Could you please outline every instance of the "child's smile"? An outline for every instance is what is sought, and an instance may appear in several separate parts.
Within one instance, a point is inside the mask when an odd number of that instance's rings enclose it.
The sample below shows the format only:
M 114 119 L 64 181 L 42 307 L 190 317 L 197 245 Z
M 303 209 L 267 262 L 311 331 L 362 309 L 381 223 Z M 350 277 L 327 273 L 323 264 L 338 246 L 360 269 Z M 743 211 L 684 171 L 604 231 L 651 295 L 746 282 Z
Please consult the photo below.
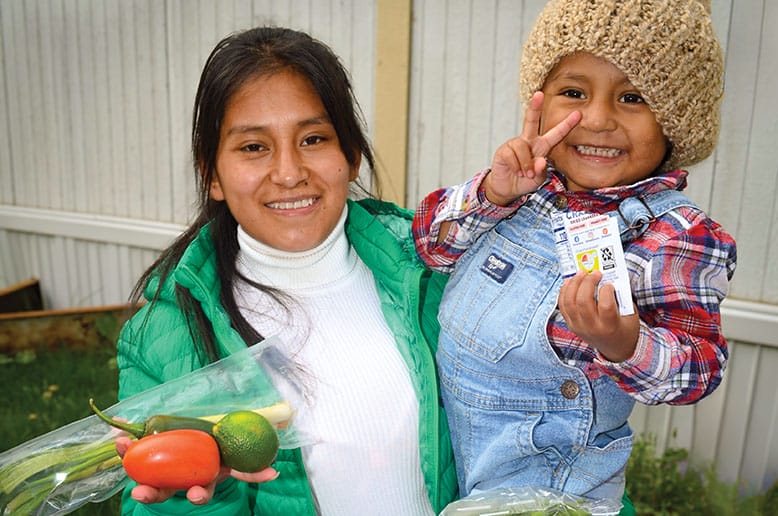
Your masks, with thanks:
M 591 156 L 597 158 L 615 158 L 623 152 L 619 149 L 587 146 L 583 145 L 575 146 L 575 148 L 578 152 L 585 156 Z
M 634 183 L 651 175 L 661 163 L 666 153 L 666 139 L 653 113 L 638 91 L 618 68 L 607 60 L 585 53 L 577 53 L 562 58 L 550 73 L 542 90 L 545 96 L 541 121 L 541 133 L 563 120 L 571 111 L 579 110 L 582 114 L 582 119 L 566 138 L 552 149 L 548 157 L 557 169 L 566 176 L 568 189 L 572 191 L 589 190 Z

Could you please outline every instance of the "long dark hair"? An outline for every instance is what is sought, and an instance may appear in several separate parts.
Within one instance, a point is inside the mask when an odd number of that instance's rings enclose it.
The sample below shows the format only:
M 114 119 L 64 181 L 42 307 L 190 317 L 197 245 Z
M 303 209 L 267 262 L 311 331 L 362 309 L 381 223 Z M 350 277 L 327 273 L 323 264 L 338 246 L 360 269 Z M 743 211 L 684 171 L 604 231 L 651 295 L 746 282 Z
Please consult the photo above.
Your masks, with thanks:
M 360 155 L 374 180 L 375 165 L 372 150 L 364 132 L 364 119 L 354 95 L 348 74 L 338 58 L 329 47 L 305 33 L 284 28 L 260 27 L 229 35 L 217 44 L 208 58 L 201 74 L 194 105 L 192 132 L 192 151 L 198 195 L 198 216 L 186 230 L 141 276 L 131 294 L 131 304 L 139 302 L 151 277 L 159 276 L 159 286 L 150 303 L 156 302 L 166 280 L 188 246 L 208 223 L 216 254 L 217 275 L 220 279 L 220 300 L 230 318 L 232 324 L 248 345 L 264 338 L 240 315 L 233 289 L 236 281 L 244 281 L 268 293 L 281 302 L 282 293 L 251 281 L 236 270 L 236 257 L 238 252 L 237 223 L 224 201 L 210 199 L 210 186 L 215 173 L 221 126 L 228 101 L 247 81 L 284 70 L 292 70 L 308 79 L 318 94 L 337 133 L 342 151 L 348 163 L 355 167 Z M 203 363 L 218 359 L 217 337 L 200 304 L 186 289 L 176 284 L 177 302 L 186 315 L 194 345 Z

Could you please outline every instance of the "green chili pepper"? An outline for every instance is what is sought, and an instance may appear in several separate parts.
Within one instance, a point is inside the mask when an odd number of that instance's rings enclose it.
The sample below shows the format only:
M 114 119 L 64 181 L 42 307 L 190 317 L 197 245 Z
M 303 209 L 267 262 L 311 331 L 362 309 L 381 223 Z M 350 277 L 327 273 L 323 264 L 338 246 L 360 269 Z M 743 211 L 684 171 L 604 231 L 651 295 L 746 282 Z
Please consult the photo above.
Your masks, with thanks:
M 199 430 L 213 435 L 214 422 L 203 419 L 191 417 L 164 415 L 154 415 L 149 417 L 144 421 L 140 423 L 129 423 L 116 420 L 109 417 L 99 410 L 94 404 L 93 399 L 89 399 L 90 406 L 96 415 L 102 420 L 112 426 L 125 431 L 130 434 L 139 439 L 143 437 L 172 430 L 187 429 Z

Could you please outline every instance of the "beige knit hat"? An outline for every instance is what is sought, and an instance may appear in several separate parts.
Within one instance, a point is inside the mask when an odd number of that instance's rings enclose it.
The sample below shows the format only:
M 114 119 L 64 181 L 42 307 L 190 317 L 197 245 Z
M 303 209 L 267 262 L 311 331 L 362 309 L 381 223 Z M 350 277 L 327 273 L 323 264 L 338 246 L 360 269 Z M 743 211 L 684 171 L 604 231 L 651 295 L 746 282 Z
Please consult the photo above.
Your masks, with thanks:
M 609 60 L 623 72 L 645 99 L 672 145 L 672 153 L 662 169 L 669 170 L 694 164 L 709 156 L 717 143 L 720 121 L 719 107 L 723 91 L 723 56 L 710 19 L 710 0 L 551 0 L 538 17 L 523 49 L 520 74 L 521 99 L 526 107 L 533 93 L 542 88 L 548 74 L 561 58 L 572 53 L 583 51 Z

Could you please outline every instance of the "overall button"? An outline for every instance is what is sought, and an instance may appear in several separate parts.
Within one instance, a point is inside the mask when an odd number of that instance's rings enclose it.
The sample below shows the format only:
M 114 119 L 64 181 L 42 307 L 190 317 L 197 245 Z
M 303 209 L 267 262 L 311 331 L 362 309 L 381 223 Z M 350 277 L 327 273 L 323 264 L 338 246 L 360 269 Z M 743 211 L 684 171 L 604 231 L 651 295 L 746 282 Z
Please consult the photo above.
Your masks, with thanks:
M 555 198 L 553 203 L 554 203 L 555 208 L 562 210 L 567 208 L 568 204 L 567 198 L 562 195 L 560 195 Z
M 577 397 L 580 390 L 578 385 L 575 381 L 571 380 L 566 380 L 562 385 L 560 389 L 562 395 L 566 398 L 571 400 Z

